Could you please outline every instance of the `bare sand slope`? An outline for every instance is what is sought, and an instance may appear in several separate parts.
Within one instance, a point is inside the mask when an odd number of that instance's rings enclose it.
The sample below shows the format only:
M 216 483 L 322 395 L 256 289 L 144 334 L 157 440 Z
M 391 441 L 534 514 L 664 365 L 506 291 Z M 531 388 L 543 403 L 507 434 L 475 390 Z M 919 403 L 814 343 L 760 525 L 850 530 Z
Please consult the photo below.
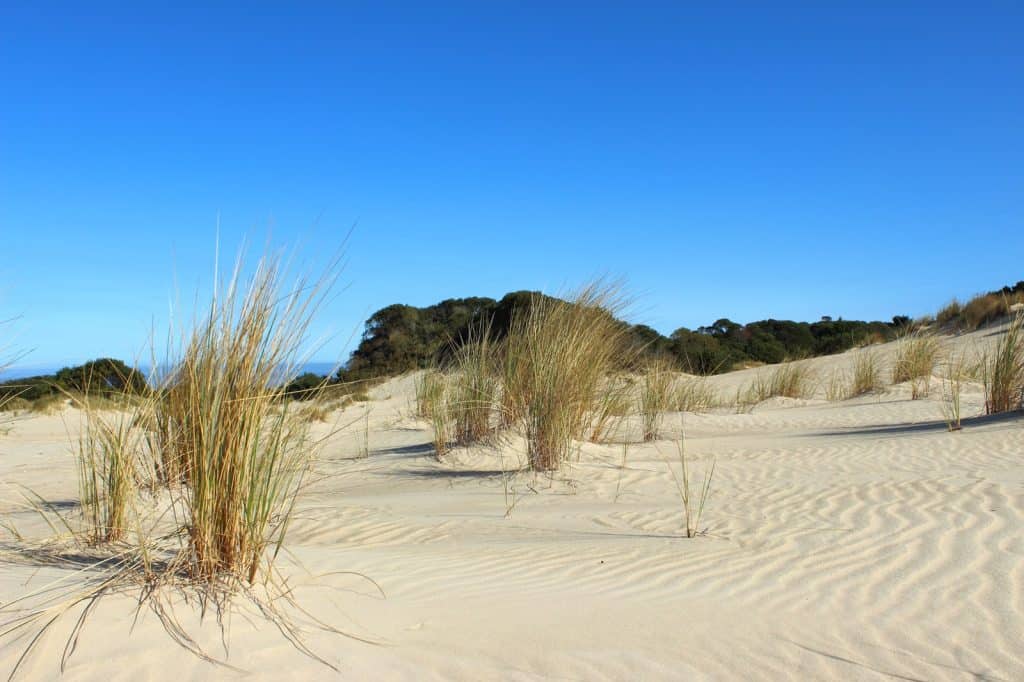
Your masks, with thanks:
M 374 400 L 336 416 L 352 426 L 329 440 L 290 535 L 292 555 L 282 565 L 311 614 L 345 631 L 379 641 L 372 645 L 309 628 L 307 643 L 342 671 L 337 673 L 300 654 L 271 626 L 240 611 L 227 618 L 228 661 L 256 679 L 817 679 L 1024 680 L 1024 414 L 983 418 L 980 386 L 968 385 L 964 399 L 965 430 L 950 434 L 942 421 L 937 378 L 931 398 L 912 401 L 905 386 L 847 401 L 773 399 L 742 415 L 728 409 L 685 417 L 686 444 L 698 476 L 713 456 L 718 462 L 702 538 L 683 539 L 680 505 L 667 462 L 676 455 L 672 441 L 630 446 L 622 468 L 622 446 L 584 444 L 577 462 L 555 478 L 501 474 L 522 458 L 522 445 L 511 439 L 498 448 L 458 450 L 444 463 L 433 461 L 426 424 L 411 418 L 412 380 L 406 376 L 375 389 Z M 246 676 L 198 659 L 173 644 L 156 618 L 144 610 L 133 629 L 134 602 L 128 596 L 104 600 L 93 613 L 65 674 L 68 679 L 204 679 Z M 46 498 L 74 507 L 74 472 L 66 437 L 77 428 L 75 413 L 16 421 L 0 439 L 0 480 L 31 486 Z M 71 570 L 16 562 L 0 567 L 0 600 L 7 602 L 55 579 L 78 580 Z M 24 673 L 28 679 L 55 677 L 70 622 L 59 627 Z M 217 624 L 180 604 L 179 618 L 214 655 L 225 657 Z M 2 511 L 29 530 L 44 532 L 4 489 Z M 713 378 L 712 383 L 729 394 L 759 370 Z M 12 667 L 25 642 L 0 644 L 0 673 Z M 993 342 L 990 330 L 946 341 L 954 349 Z M 853 359 L 849 353 L 811 361 L 822 376 Z M 364 411 L 369 409 L 369 458 L 357 459 Z M 665 430 L 678 435 L 679 415 L 668 416 Z M 373 577 L 386 596 L 362 579 L 345 570 Z M 892 344 L 875 350 L 890 358 Z

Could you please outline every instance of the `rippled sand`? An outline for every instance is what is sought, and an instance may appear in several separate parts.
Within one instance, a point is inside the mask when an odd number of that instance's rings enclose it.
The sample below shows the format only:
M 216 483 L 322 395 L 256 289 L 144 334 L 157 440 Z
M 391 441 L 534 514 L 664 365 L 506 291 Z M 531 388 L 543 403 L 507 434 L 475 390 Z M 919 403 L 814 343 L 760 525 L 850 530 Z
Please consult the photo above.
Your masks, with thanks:
M 380 642 L 374 645 L 310 629 L 306 639 L 340 674 L 298 653 L 272 626 L 239 612 L 230 618 L 227 661 L 258 679 L 802 679 L 1024 679 L 1024 414 L 983 418 L 980 385 L 964 389 L 965 430 L 950 434 L 942 419 L 938 377 L 928 399 L 912 401 L 906 385 L 846 401 L 773 399 L 742 415 L 728 408 L 684 418 L 687 449 L 698 476 L 713 456 L 717 465 L 701 538 L 684 539 L 679 501 L 667 462 L 676 456 L 672 439 L 630 447 L 624 468 L 621 445 L 581 445 L 578 461 L 555 478 L 501 474 L 522 458 L 522 444 L 511 438 L 497 447 L 454 451 L 448 462 L 433 461 L 427 425 L 411 417 L 412 380 L 406 376 L 374 389 L 374 400 L 333 416 L 346 429 L 325 442 L 315 481 L 300 506 L 282 568 L 294 580 L 299 601 L 325 623 Z M 157 619 L 145 611 L 132 629 L 133 601 L 117 597 L 104 600 L 90 618 L 65 674 L 67 679 L 206 679 L 241 675 L 190 656 L 170 640 Z M 73 506 L 75 474 L 67 437 L 78 428 L 76 412 L 17 420 L 0 439 L 0 481 L 28 485 L 44 497 Z M 77 580 L 70 570 L 13 564 L 0 568 L 0 600 L 7 602 L 55 579 Z M 68 624 L 55 632 L 24 674 L 29 679 L 51 679 L 57 672 Z M 181 608 L 179 616 L 214 655 L 225 657 L 216 623 Z M 4 486 L 2 510 L 22 528 L 43 531 Z M 990 329 L 943 342 L 950 347 L 981 349 L 996 338 Z M 812 361 L 821 378 L 853 361 L 848 353 Z M 758 369 L 711 379 L 728 396 Z M 0 643 L 0 672 L 9 672 L 24 643 Z M 369 458 L 357 459 L 365 408 L 370 410 Z M 680 415 L 669 415 L 665 426 L 670 438 L 680 433 Z M 363 579 L 340 571 L 357 572 L 376 580 L 386 597 Z M 638 426 L 627 423 L 620 435 L 627 438 Z M 874 350 L 891 357 L 891 344 Z

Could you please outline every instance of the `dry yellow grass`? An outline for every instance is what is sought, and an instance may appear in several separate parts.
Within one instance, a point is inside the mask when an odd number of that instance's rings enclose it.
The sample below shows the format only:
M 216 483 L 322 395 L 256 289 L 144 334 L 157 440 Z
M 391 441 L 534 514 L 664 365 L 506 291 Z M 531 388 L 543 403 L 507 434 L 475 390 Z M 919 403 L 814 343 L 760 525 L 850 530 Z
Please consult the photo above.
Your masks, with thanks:
M 493 418 L 499 406 L 501 387 L 494 342 L 491 340 L 489 326 L 472 333 L 470 337 L 456 349 L 450 370 L 447 399 L 439 403 L 451 412 L 450 421 L 454 429 L 455 440 L 463 445 L 486 440 L 493 436 L 500 423 Z
M 827 401 L 834 402 L 843 400 L 849 397 L 848 377 L 847 373 L 842 370 L 837 368 L 830 373 L 825 383 L 825 395 Z
M 295 376 L 305 357 L 299 356 L 311 318 L 333 282 L 331 276 L 315 282 L 301 281 L 286 290 L 279 259 L 263 258 L 248 281 L 243 281 L 241 259 L 227 285 L 218 287 L 204 315 L 187 335 L 155 403 L 156 455 L 160 477 L 169 484 L 183 484 L 179 516 L 185 520 L 188 541 L 181 558 L 191 575 L 200 580 L 240 579 L 253 583 L 261 567 L 273 560 L 267 548 L 282 545 L 292 504 L 301 484 L 311 452 L 307 423 L 284 397 L 286 383 Z
M 57 534 L 40 547 L 26 546 L 20 550 L 63 566 L 67 556 L 87 556 L 80 551 L 81 544 L 102 545 L 89 550 L 89 574 L 83 583 L 48 592 L 38 605 L 9 612 L 0 636 L 35 630 L 10 674 L 15 675 L 55 623 L 78 608 L 61 661 L 66 663 L 96 601 L 111 592 L 135 591 L 140 609 L 148 605 L 176 643 L 206 660 L 213 660 L 176 620 L 162 587 L 170 587 L 177 598 L 185 591 L 220 614 L 228 599 L 241 595 L 253 603 L 298 650 L 333 668 L 303 643 L 303 634 L 281 608 L 296 603 L 274 568 L 315 445 L 309 437 L 309 422 L 287 397 L 287 387 L 306 358 L 301 354 L 309 321 L 334 281 L 333 267 L 323 279 L 285 288 L 279 259 L 263 258 L 250 278 L 243 282 L 241 259 L 227 285 L 218 287 L 208 307 L 183 337 L 180 349 L 170 352 L 169 370 L 156 388 L 132 400 L 76 400 L 84 415 L 82 438 L 77 444 L 83 532 L 58 508 L 35 495 L 36 507 Z M 139 505 L 139 483 L 166 486 L 166 491 Z
M 998 342 L 995 348 L 984 357 L 982 365 L 985 394 L 985 408 L 987 414 L 1006 412 L 1024 407 L 1024 313 L 1018 313 Z
M 436 378 L 437 386 L 432 390 L 437 392 L 431 399 L 433 403 L 429 419 L 431 423 L 433 437 L 432 442 L 436 458 L 441 461 L 450 451 L 453 431 L 451 416 L 451 411 L 447 405 L 449 391 L 447 377 L 439 373 Z
M 770 372 L 760 371 L 744 391 L 737 391 L 737 407 L 742 408 L 749 407 L 773 397 L 808 398 L 814 394 L 816 375 L 809 365 L 802 361 L 792 361 L 779 364 Z
M 129 508 L 134 504 L 140 472 L 136 469 L 145 435 L 133 412 L 105 411 L 86 403 L 82 406 L 86 411 L 85 424 L 76 449 L 78 469 L 80 504 L 88 540 L 92 543 L 123 541 L 128 529 Z
M 968 365 L 966 354 L 962 351 L 952 355 L 946 360 L 942 382 L 942 410 L 950 431 L 957 431 L 962 428 L 961 419 L 961 397 L 963 386 L 968 377 Z
M 630 412 L 633 402 L 631 394 L 633 381 L 631 377 L 614 375 L 607 378 L 600 387 L 593 411 L 589 441 L 597 443 L 606 442 L 613 438 L 624 417 Z
M 642 440 L 651 441 L 658 439 L 660 426 L 665 414 L 673 405 L 673 387 L 675 379 L 675 369 L 666 359 L 656 359 L 647 365 L 642 375 L 639 388 L 638 407 L 642 422 Z
M 427 369 L 418 375 L 415 381 L 416 414 L 419 418 L 430 420 L 436 410 L 441 407 L 441 403 L 444 398 L 445 384 L 443 375 L 436 369 Z
M 673 409 L 680 412 L 704 412 L 716 406 L 720 403 L 718 394 L 705 377 L 683 377 L 677 381 L 673 390 L 672 403 Z
M 940 350 L 937 338 L 928 332 L 914 331 L 906 334 L 897 340 L 896 352 L 892 372 L 892 384 L 911 382 L 912 399 L 919 399 L 928 395 L 935 366 L 939 360 Z
M 670 462 L 666 458 L 666 463 L 677 489 L 683 512 L 684 529 L 687 538 L 693 538 L 702 532 L 701 521 L 706 504 L 709 498 L 717 459 L 712 458 L 705 468 L 704 475 L 699 486 L 694 488 L 694 482 L 690 468 L 690 461 L 686 450 L 685 431 L 681 424 L 680 438 L 676 443 L 676 453 L 680 471 L 678 475 Z
M 584 287 L 566 301 L 536 296 L 529 307 L 515 312 L 505 346 L 505 366 L 504 407 L 510 418 L 521 424 L 528 446 L 530 468 L 547 471 L 556 469 L 570 456 L 573 439 L 585 439 L 599 400 L 602 383 L 626 352 L 627 327 L 614 319 L 623 304 L 619 288 L 599 281 Z
M 850 387 L 848 393 L 848 397 L 855 397 L 880 390 L 883 385 L 880 359 L 875 351 L 868 350 L 860 350 L 854 357 Z

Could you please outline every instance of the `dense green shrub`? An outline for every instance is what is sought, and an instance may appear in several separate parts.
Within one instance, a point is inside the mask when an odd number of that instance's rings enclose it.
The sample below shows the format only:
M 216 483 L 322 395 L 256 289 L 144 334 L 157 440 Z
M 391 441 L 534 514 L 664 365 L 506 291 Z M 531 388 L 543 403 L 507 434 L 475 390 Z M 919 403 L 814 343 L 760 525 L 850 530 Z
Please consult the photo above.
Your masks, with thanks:
M 109 358 L 100 358 L 76 367 L 60 369 L 54 377 L 56 384 L 70 391 L 101 395 L 114 394 L 138 394 L 143 392 L 147 386 L 145 378 L 138 370 L 127 366 L 123 361 Z
M 142 394 L 149 389 L 146 380 L 142 373 L 119 360 L 108 358 L 101 358 L 78 366 L 64 368 L 52 375 L 44 375 L 21 378 L 0 383 L 0 400 L 16 397 L 29 402 L 46 401 L 68 393 L 105 397 Z

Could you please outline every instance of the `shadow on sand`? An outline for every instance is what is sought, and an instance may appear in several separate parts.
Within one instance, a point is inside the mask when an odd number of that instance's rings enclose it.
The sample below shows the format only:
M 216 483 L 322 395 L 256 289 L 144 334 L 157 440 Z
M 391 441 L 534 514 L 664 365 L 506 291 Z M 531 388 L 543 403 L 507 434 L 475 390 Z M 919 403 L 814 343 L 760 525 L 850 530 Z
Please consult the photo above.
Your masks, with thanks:
M 846 429 L 837 429 L 829 431 L 818 431 L 806 434 L 805 437 L 835 436 L 867 436 L 890 437 L 948 431 L 947 421 L 940 419 L 934 421 L 861 427 L 853 427 Z M 964 430 L 980 426 L 1007 423 L 1024 422 L 1024 410 L 991 415 L 982 415 L 963 419 L 960 424 Z

